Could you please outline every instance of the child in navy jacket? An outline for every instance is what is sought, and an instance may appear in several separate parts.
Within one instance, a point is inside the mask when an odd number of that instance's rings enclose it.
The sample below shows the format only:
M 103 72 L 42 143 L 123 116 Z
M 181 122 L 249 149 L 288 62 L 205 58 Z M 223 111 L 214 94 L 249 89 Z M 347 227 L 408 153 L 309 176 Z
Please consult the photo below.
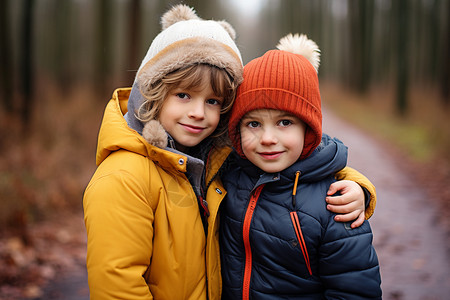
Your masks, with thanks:
M 229 125 L 229 132 L 235 151 L 234 164 L 223 177 L 224 185 L 228 192 L 227 199 L 224 204 L 220 232 L 223 290 L 222 299 L 381 299 L 380 278 L 378 259 L 372 244 L 372 234 L 369 223 L 365 220 L 361 227 L 353 229 L 345 223 L 333 221 L 334 214 L 328 210 L 323 200 L 331 183 L 335 181 L 334 174 L 346 166 L 348 149 L 338 140 L 322 134 L 321 103 L 317 73 L 320 58 L 316 44 L 302 35 L 289 35 L 279 41 L 278 50 L 272 50 L 248 63 L 244 69 L 244 81 L 238 90 Z

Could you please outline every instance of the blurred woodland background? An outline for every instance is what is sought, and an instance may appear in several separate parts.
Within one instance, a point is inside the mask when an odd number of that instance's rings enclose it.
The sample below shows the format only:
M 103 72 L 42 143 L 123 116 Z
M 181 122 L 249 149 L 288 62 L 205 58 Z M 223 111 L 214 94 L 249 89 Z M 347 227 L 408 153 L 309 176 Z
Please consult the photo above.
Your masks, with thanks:
M 137 69 L 152 40 L 160 31 L 160 16 L 169 8 L 181 1 L 145 0 L 1 0 L 0 8 L 0 237 L 16 235 L 26 244 L 32 242 L 28 229 L 32 225 L 68 211 L 82 211 L 82 193 L 95 169 L 96 138 L 104 108 L 115 88 L 131 86 Z M 305 33 L 319 45 L 323 57 L 319 73 L 324 106 L 380 138 L 414 165 L 432 167 L 432 176 L 449 183 L 450 139 L 449 57 L 450 49 L 449 31 L 450 1 L 445 0 L 206 0 L 182 1 L 194 7 L 201 18 L 228 21 L 234 26 L 245 63 L 275 46 L 280 38 L 290 32 Z

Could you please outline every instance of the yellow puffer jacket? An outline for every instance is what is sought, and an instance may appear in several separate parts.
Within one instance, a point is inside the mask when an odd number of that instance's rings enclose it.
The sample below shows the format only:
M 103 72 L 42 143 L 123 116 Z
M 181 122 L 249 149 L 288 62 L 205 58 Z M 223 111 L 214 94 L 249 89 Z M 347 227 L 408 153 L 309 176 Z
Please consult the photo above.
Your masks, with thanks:
M 205 235 L 195 193 L 185 174 L 187 157 L 167 151 L 151 145 L 137 132 L 129 128 L 123 116 L 127 111 L 127 103 L 131 89 L 117 89 L 107 106 L 99 134 L 96 160 L 98 167 L 85 191 L 83 202 L 85 223 L 88 237 L 87 250 L 87 267 L 91 299 L 220 299 L 221 291 L 220 258 L 218 235 L 218 214 L 219 206 L 226 193 L 217 172 L 230 152 L 231 148 L 224 148 L 211 154 L 206 174 L 206 182 L 212 182 L 208 188 L 206 196 L 210 213 L 208 220 L 208 236 Z M 365 177 L 353 169 L 345 168 L 339 177 L 355 181 L 368 189 L 371 194 L 371 202 L 367 217 L 371 215 L 376 202 L 374 187 Z
M 176 299 L 205 299 L 208 292 L 210 299 L 220 299 L 220 262 L 218 244 L 218 222 L 216 218 L 219 205 L 226 194 L 218 177 L 214 179 L 206 194 L 210 211 L 208 236 L 205 235 L 195 194 L 186 176 L 186 157 L 150 145 L 141 135 L 129 128 L 123 116 L 126 111 L 130 89 L 119 89 L 114 92 L 113 97 L 106 108 L 98 139 L 97 160 L 98 168 L 86 189 L 83 201 L 86 227 L 88 236 L 87 265 L 91 299 Z M 230 152 L 229 147 L 211 154 L 206 181 L 210 181 Z

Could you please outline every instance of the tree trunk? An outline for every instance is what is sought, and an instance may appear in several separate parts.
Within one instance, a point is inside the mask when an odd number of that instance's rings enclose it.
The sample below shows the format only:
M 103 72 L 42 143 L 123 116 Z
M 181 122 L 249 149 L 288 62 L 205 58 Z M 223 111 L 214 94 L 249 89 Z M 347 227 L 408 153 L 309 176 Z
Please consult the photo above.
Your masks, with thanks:
M 449 22 L 450 14 L 450 4 L 444 3 L 441 5 L 446 9 L 445 16 L 443 20 L 443 42 L 442 47 L 443 49 L 441 54 L 443 59 L 442 65 L 442 69 L 440 77 L 440 82 L 442 98 L 445 105 L 450 105 L 450 59 L 449 55 L 450 51 L 450 20 Z
M 25 0 L 23 10 L 24 13 L 22 21 L 23 22 L 22 33 L 22 54 L 20 59 L 21 69 L 21 75 L 20 86 L 22 90 L 23 100 L 21 110 L 21 118 L 25 128 L 29 127 L 34 104 L 33 97 L 33 52 L 33 32 L 32 28 L 33 24 L 33 20 L 34 0 Z
M 132 0 L 129 11 L 128 23 L 128 34 L 129 38 L 128 43 L 128 53 L 127 70 L 138 70 L 140 62 L 139 51 L 140 47 L 139 46 L 141 29 L 140 26 L 141 21 L 140 14 L 141 7 L 140 6 L 140 0 Z M 136 73 L 131 71 L 127 72 L 126 81 L 131 87 L 134 80 Z
M 396 95 L 396 110 L 399 115 L 403 116 L 407 114 L 408 108 L 408 98 L 407 93 L 409 85 L 408 69 L 409 63 L 407 59 L 409 55 L 408 21 L 408 15 L 409 11 L 408 6 L 408 0 L 398 0 L 393 2 L 394 11 L 398 20 L 397 35 L 396 39 L 397 43 L 396 47 L 397 53 L 396 57 L 397 65 L 397 73 L 396 82 L 397 86 Z
M 371 63 L 372 49 L 373 27 L 373 22 L 374 4 L 373 0 L 368 0 L 364 1 L 349 1 L 350 25 L 350 30 L 351 48 L 349 52 L 350 58 L 349 58 L 352 63 L 352 69 L 350 72 L 350 83 L 352 88 L 361 93 L 365 93 L 368 89 L 371 78 Z
M 111 54 L 110 31 L 110 22 L 112 6 L 111 8 L 112 3 L 106 0 L 100 0 L 97 7 L 98 13 L 98 22 L 96 26 L 98 27 L 97 37 L 96 54 L 95 87 L 100 94 L 100 95 L 104 96 L 104 94 L 109 92 L 106 90 L 108 78 L 110 78 L 110 73 L 112 69 L 110 64 L 114 63 L 112 62 L 110 52 Z
M 13 81 L 12 79 L 13 77 L 11 61 L 12 61 L 11 48 L 12 42 L 11 44 L 10 28 L 9 1 L 5 0 L 0 2 L 0 62 L 1 66 L 0 71 L 0 90 L 3 92 L 0 96 L 2 105 L 7 113 L 12 113 L 13 109 Z

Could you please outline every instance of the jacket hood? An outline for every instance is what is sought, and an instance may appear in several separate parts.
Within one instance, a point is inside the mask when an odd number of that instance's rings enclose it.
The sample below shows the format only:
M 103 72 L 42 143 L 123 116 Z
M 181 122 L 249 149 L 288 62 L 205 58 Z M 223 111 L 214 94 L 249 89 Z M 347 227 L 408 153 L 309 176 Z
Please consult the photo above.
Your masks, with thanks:
M 123 114 L 127 112 L 127 105 L 131 90 L 130 88 L 122 88 L 114 91 L 112 98 L 105 110 L 99 133 L 96 160 L 98 166 L 112 151 L 116 151 L 122 149 L 158 160 L 164 154 L 168 140 L 168 136 L 160 124 L 156 121 L 152 122 L 148 129 L 147 140 L 139 133 L 128 125 Z M 184 154 L 178 153 L 177 157 Z
M 139 108 L 144 101 L 144 98 L 140 91 L 139 86 L 137 82 L 134 82 L 129 97 L 128 105 L 127 110 L 128 111 L 124 116 L 127 123 L 129 127 L 135 130 L 140 134 L 142 135 L 144 125 L 140 120 L 136 118 L 136 114 Z
M 148 154 L 148 150 L 145 139 L 129 127 L 124 119 L 123 114 L 127 112 L 127 104 L 130 93 L 130 89 L 118 89 L 113 92 L 112 99 L 106 107 L 103 118 L 98 137 L 96 160 L 97 165 L 100 165 L 103 160 L 112 152 L 121 149 L 125 149 L 145 156 Z

